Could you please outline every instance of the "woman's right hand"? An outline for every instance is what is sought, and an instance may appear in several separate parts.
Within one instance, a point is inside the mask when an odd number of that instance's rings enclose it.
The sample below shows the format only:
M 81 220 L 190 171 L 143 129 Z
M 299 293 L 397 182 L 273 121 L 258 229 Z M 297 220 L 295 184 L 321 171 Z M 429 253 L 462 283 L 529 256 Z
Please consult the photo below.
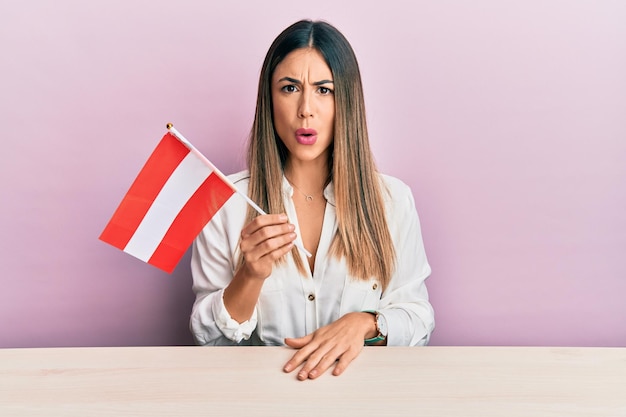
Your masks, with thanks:
M 288 217 L 284 214 L 270 214 L 258 216 L 244 227 L 241 234 L 240 248 L 243 254 L 244 262 L 241 272 L 248 278 L 265 279 L 271 274 L 275 261 L 279 259 L 286 254 L 292 249 L 296 237 L 294 225 L 288 222 Z

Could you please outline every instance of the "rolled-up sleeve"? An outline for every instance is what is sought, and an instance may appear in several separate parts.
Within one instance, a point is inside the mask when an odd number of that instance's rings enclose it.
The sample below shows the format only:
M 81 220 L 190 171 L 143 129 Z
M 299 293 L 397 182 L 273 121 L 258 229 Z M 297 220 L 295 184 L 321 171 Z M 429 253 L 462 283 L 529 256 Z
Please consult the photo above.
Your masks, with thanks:
M 388 287 L 382 295 L 379 307 L 380 314 L 384 316 L 388 325 L 387 345 L 399 346 L 414 346 L 427 344 L 434 329 L 434 311 L 429 301 L 429 297 L 425 282 L 432 272 L 428 263 L 422 237 L 420 223 L 413 196 L 408 186 L 396 179 L 391 179 L 390 190 L 393 197 L 390 207 L 389 220 L 389 225 L 394 243 L 397 259 L 395 271 Z

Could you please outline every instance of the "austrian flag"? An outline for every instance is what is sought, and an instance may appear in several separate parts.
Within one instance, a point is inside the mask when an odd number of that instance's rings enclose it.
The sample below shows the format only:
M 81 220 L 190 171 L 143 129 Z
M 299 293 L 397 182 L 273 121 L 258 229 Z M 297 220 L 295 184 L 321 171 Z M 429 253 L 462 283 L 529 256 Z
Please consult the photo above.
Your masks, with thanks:
M 102 233 L 100 239 L 139 259 L 165 271 L 171 273 L 194 239 L 217 212 L 234 193 L 234 189 L 218 170 L 191 145 L 171 128 L 161 140 L 138 175 Z

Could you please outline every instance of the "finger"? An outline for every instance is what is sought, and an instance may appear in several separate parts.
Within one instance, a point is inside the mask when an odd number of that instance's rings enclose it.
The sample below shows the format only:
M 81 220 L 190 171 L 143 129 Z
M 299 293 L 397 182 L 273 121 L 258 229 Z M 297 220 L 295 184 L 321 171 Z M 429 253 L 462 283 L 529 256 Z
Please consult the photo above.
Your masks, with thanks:
M 332 364 L 336 362 L 339 357 L 345 352 L 345 348 L 343 348 L 339 345 L 332 345 L 332 348 L 326 348 L 323 346 L 308 357 L 306 365 L 302 367 L 302 370 L 307 372 L 307 378 L 314 379 L 323 374 Z
M 300 380 L 304 380 L 310 378 L 314 378 L 322 374 L 335 360 L 340 353 L 332 351 L 337 349 L 330 348 L 330 344 L 329 343 L 323 344 L 316 348 L 313 352 L 309 354 L 304 364 L 296 377 Z
M 301 338 L 293 339 L 295 338 L 286 338 L 285 342 L 287 345 L 292 347 L 301 346 L 301 347 L 284 366 L 283 370 L 288 373 L 295 369 L 307 360 L 311 352 L 316 349 L 309 343 L 312 341 L 312 335 L 308 335 Z
M 267 253 L 264 257 L 273 265 L 277 260 L 281 258 L 285 255 L 290 252 L 294 245 L 295 236 L 294 238 L 284 245 L 273 250 Z
M 352 361 L 357 357 L 361 350 L 362 349 L 349 349 L 340 356 L 338 361 L 333 370 L 332 375 L 337 376 L 341 375 Z
M 246 241 L 252 245 L 258 245 L 270 239 L 294 233 L 295 228 L 294 224 L 286 223 L 285 224 L 275 225 L 269 225 L 259 229 L 242 239 Z
M 307 344 L 312 340 L 312 334 L 303 337 L 297 338 L 285 338 L 284 340 L 286 345 L 287 345 L 293 348 L 297 348 L 297 349 L 301 348 Z
M 242 233 L 242 237 L 248 236 L 260 229 L 267 226 L 272 225 L 284 224 L 288 222 L 288 218 L 286 214 L 282 213 L 280 214 L 274 214 L 260 215 L 255 218 L 243 228 Z
M 240 247 L 245 257 L 249 253 L 253 255 L 252 251 L 256 249 L 260 245 L 265 243 L 264 247 L 258 248 L 263 250 L 257 252 L 253 258 L 247 260 L 255 260 L 269 252 L 288 243 L 289 242 L 295 240 L 296 237 L 294 232 L 295 226 L 289 223 L 285 223 L 283 224 L 266 226 L 257 230 L 251 234 L 245 234 L 248 232 L 242 232 L 242 237 L 240 243 Z M 269 241 L 272 239 L 281 237 L 284 238 L 274 241 Z
M 278 259 L 290 250 L 296 238 L 296 234 L 293 231 L 288 233 L 279 235 L 256 243 L 253 239 L 246 239 L 240 243 L 240 247 L 246 261 L 249 262 L 254 262 L 259 260 L 264 257 L 268 257 L 268 259 L 273 261 Z
M 337 360 L 341 355 L 337 349 L 334 349 L 329 352 L 321 357 L 319 361 L 308 373 L 308 379 L 314 379 L 318 377 L 328 370 Z
M 294 246 L 294 242 L 292 241 L 281 247 L 274 250 L 269 253 L 265 254 L 260 250 L 255 250 L 245 253 L 244 256 L 245 261 L 242 267 L 245 269 L 245 275 L 251 278 L 265 278 L 270 275 L 276 261 L 290 252 Z

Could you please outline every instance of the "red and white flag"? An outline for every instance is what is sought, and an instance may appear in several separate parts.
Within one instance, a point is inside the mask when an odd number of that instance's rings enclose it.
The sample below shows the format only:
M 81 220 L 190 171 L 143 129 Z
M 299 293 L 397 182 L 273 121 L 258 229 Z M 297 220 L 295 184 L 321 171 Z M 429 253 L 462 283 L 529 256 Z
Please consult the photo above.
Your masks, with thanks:
M 100 239 L 145 262 L 171 273 L 194 239 L 215 214 L 234 193 L 234 189 L 219 171 L 201 154 L 181 136 L 173 134 L 178 132 L 172 129 L 162 138 L 135 180 L 101 235 Z

